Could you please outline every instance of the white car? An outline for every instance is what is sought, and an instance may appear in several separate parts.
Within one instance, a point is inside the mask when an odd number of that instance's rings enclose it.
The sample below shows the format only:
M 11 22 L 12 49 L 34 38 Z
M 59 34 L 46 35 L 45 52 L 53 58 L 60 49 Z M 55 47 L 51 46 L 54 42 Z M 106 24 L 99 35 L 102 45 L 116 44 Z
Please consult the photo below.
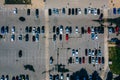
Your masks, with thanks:
M 89 14 L 91 13 L 91 9 L 90 6 L 87 10 Z
M 60 78 L 62 80 L 64 79 L 64 77 L 63 73 L 61 73 Z
M 15 41 L 15 34 L 12 34 L 11 36 L 11 40 L 12 42 Z
M 78 54 L 78 49 L 76 49 L 75 53 Z
M 68 80 L 70 80 L 69 74 L 66 75 L 67 79 Z
M 36 32 L 36 27 L 33 27 L 32 31 L 34 35 Z
M 75 32 L 78 33 L 78 26 L 76 26 Z
M 60 34 L 63 34 L 63 26 L 61 24 L 59 30 L 60 28 Z
M 97 15 L 97 9 L 95 7 L 94 11 L 94 15 Z
M 13 11 L 14 14 L 17 14 L 18 11 L 16 7 Z
M 78 14 L 79 14 L 83 13 L 81 12 L 81 8 L 78 8 Z
M 94 56 L 95 55 L 95 51 L 93 49 L 92 51 L 92 56 Z
M 11 29 L 12 33 L 15 33 L 15 27 L 14 25 Z

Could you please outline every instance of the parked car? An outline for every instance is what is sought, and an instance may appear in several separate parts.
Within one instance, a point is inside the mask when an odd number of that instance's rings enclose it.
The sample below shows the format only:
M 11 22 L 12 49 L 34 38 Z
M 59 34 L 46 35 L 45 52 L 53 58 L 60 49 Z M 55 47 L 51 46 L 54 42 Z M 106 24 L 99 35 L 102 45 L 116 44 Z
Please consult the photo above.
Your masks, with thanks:
M 38 43 L 39 39 L 39 34 L 37 33 L 35 37 L 35 41 L 37 41 Z
M 91 63 L 91 56 L 89 56 L 88 61 L 90 65 Z
M 78 8 L 73 9 L 75 10 L 75 15 L 78 15 Z
M 53 57 L 51 56 L 49 60 L 50 64 L 53 64 Z
M 59 75 L 58 74 L 55 76 L 55 80 L 59 80 Z
M 66 76 L 67 80 L 70 80 L 70 77 L 69 72 Z
M 12 42 L 15 41 L 15 34 L 12 34 L 11 36 L 11 40 Z
M 36 9 L 35 12 L 37 19 L 39 16 L 39 9 Z
M 29 80 L 29 75 L 27 74 L 25 78 L 25 80 Z
M 48 13 L 50 17 L 52 14 L 52 10 L 50 9 L 48 9 Z
M 78 32 L 78 26 L 76 26 L 75 31 L 77 34 Z
M 60 34 L 63 34 L 63 26 L 61 24 L 59 28 L 60 32 L 59 30 Z
M 49 76 L 49 80 L 53 80 L 53 77 L 50 73 Z
M 104 61 L 104 57 L 102 57 L 102 64 L 104 64 L 105 60 Z
M 60 32 L 58 31 L 60 31 L 58 26 L 56 29 L 56 33 L 58 36 Z
M 93 49 L 92 51 L 92 56 L 94 56 L 95 55 L 95 51 Z
M 62 80 L 64 79 L 64 77 L 63 73 L 61 73 L 60 78 Z
M 59 35 L 59 40 L 62 41 L 62 34 Z
M 88 55 L 91 56 L 91 49 L 88 49 Z
M 68 63 L 72 63 L 73 61 L 72 57 L 70 57 L 68 61 L 70 62 Z
M 9 33 L 9 27 L 7 25 L 5 28 L 5 33 Z
M 120 8 L 118 8 L 117 11 L 118 14 L 120 14 Z
M 56 34 L 53 34 L 53 41 L 56 41 Z
M 87 30 L 88 34 L 92 33 L 91 32 L 91 30 L 89 26 Z
M 16 80 L 14 75 L 12 78 L 12 80 Z M 4 80 L 4 79 L 3 78 L 3 80 Z
M 32 31 L 33 35 L 36 33 L 36 27 L 33 27 Z
M 85 63 L 85 57 L 82 57 L 82 63 Z
M 62 8 L 62 13 L 65 14 L 66 13 L 65 8 Z
M 98 57 L 98 62 L 100 65 L 101 61 L 101 57 Z
M 116 34 L 120 33 L 119 32 L 119 26 L 116 26 L 115 29 Z
M 78 14 L 81 14 L 82 13 L 81 8 L 78 8 Z
M 95 63 L 98 64 L 98 57 L 95 57 Z
M 116 8 L 113 8 L 113 14 L 116 14 L 117 12 Z
M 15 27 L 14 25 L 11 29 L 12 33 L 15 33 Z
M 35 39 L 35 35 L 32 36 L 32 41 L 35 42 L 36 38 Z
M 16 14 L 18 13 L 18 9 L 16 8 L 14 8 L 13 13 Z
M 57 32 L 56 31 L 56 26 L 53 26 L 53 33 Z
M 69 27 L 67 25 L 65 29 L 67 35 L 70 31 L 69 32 Z
M 77 56 L 76 58 L 76 64 L 80 63 L 79 62 L 79 58 Z
M 33 32 L 32 31 L 32 27 L 30 25 L 29 29 L 29 33 Z
M 87 8 L 84 9 L 84 14 L 87 15 Z
M 78 56 L 78 49 L 76 49 L 75 52 Z
M 100 9 L 98 7 L 97 11 L 97 15 L 100 15 Z
M 79 57 L 79 64 L 81 64 L 81 57 Z
M 74 15 L 75 14 L 74 9 L 73 7 L 72 9 L 72 15 Z
M 37 33 L 40 34 L 40 27 L 38 25 L 37 29 Z
M 27 9 L 27 15 L 30 15 L 30 9 Z
M 85 50 L 85 54 L 87 57 L 88 54 L 88 50 L 86 48 Z
M 69 37 L 68 33 L 67 35 L 66 33 L 66 41 L 68 41 Z
M 109 34 L 114 33 L 115 33 L 115 29 L 112 27 L 108 27 L 108 30 Z
M 22 35 L 21 33 L 18 37 L 19 40 L 22 40 Z
M 25 37 L 25 41 L 29 41 L 29 34 L 26 34 Z
M 25 28 L 25 32 L 28 33 L 29 31 L 29 27 L 27 25 Z
M 91 61 L 93 65 L 94 63 L 95 65 L 95 58 L 93 56 L 91 60 L 93 61 Z
M 1 28 L 1 33 L 4 34 L 5 33 L 5 29 L 3 25 Z
M 9 76 L 7 74 L 4 80 L 9 80 Z
M 41 28 L 42 31 L 40 32 L 45 33 L 45 26 L 42 26 L 42 30 Z
M 71 15 L 71 10 L 72 9 L 68 8 L 68 15 Z
M 72 55 L 75 56 L 75 49 L 72 49 Z
M 81 33 L 84 34 L 84 27 L 81 27 Z

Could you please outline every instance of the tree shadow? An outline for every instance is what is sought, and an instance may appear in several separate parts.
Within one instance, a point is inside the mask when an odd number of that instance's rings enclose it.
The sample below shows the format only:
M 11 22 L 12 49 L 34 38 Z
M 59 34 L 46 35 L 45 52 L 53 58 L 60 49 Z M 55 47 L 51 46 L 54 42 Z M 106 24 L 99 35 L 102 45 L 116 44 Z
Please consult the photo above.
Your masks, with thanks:
M 112 72 L 109 71 L 107 75 L 107 76 L 106 80 L 112 80 L 113 76 Z

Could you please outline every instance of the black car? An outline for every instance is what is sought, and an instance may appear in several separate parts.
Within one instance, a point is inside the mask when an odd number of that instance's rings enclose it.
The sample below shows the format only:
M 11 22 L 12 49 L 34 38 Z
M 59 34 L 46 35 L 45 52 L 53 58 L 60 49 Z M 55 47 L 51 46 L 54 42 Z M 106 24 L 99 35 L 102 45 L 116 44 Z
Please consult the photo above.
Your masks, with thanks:
M 45 26 L 42 26 L 42 31 L 40 32 L 45 33 Z
M 91 64 L 91 57 L 90 55 L 88 60 L 89 64 Z
M 53 57 L 51 56 L 49 60 L 50 64 L 54 63 L 53 62 Z
M 88 50 L 86 48 L 85 50 L 85 54 L 87 57 L 88 54 Z
M 30 25 L 29 29 L 29 33 L 33 32 L 32 31 L 32 27 Z
M 79 57 L 79 64 L 81 64 L 81 57 Z
M 27 15 L 30 15 L 30 9 L 27 9 Z
M 56 31 L 56 26 L 53 26 L 53 33 L 57 32 Z
M 26 34 L 25 37 L 25 41 L 29 41 L 29 34 Z
M 68 15 L 71 15 L 71 10 L 72 9 L 68 8 Z
M 74 8 L 72 8 L 72 15 L 74 15 Z
M 3 33 L 5 33 L 5 29 L 3 25 L 1 28 L 1 33 L 5 34 Z
M 72 27 L 70 25 L 69 30 L 69 32 L 72 33 Z
M 37 29 L 37 33 L 40 34 L 40 27 L 38 25 Z
M 104 64 L 104 60 L 105 61 L 103 56 L 102 59 L 102 64 Z
M 96 48 L 95 51 L 95 55 L 97 55 L 98 50 Z
M 18 52 L 19 57 L 22 57 L 22 50 L 19 50 L 19 54 Z
M 50 17 L 52 14 L 52 13 L 51 9 L 48 9 L 48 13 Z
M 30 27 L 26 26 L 25 31 L 27 34 L 29 32 L 29 28 Z
M 68 64 L 69 62 L 71 65 L 72 61 L 72 57 L 71 56 L 68 60 Z
M 103 34 L 104 32 L 104 27 L 100 26 L 98 28 L 98 33 Z
M 53 37 L 53 41 L 56 41 L 56 34 L 54 34 Z
M 75 15 L 78 15 L 78 8 L 75 8 Z
M 81 33 L 84 34 L 84 27 L 81 27 Z
M 62 13 L 65 14 L 66 13 L 65 8 L 62 8 Z
M 32 41 L 35 42 L 36 38 L 35 40 L 35 36 L 32 36 Z
M 86 16 L 87 12 L 87 8 L 84 9 L 84 13 Z
M 39 9 L 36 9 L 35 11 L 37 18 L 39 15 Z
M 95 34 L 96 33 L 98 33 L 98 27 L 94 27 Z
M 25 78 L 25 80 L 29 80 L 29 75 L 27 74 Z
M 62 39 L 62 34 L 60 34 L 59 36 L 60 42 Z
M 6 26 L 5 31 L 7 33 L 9 33 L 9 28 L 10 27 Z
M 100 9 L 97 9 L 97 15 L 100 15 Z
M 16 80 L 14 75 L 12 78 L 12 80 Z
M 56 33 L 58 36 L 60 32 L 59 31 L 59 27 L 57 27 L 56 29 Z

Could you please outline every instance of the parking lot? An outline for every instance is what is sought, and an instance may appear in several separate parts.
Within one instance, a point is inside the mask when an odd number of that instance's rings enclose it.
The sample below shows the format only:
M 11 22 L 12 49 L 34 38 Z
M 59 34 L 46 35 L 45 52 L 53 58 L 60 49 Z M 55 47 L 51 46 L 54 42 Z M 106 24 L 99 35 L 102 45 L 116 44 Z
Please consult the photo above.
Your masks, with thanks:
M 0 23 L 1 27 L 0 28 L 3 26 L 8 26 L 9 28 L 9 33 L 2 34 L 4 38 L 0 40 L 0 45 L 1 43 L 0 50 L 0 65 L 0 70 L 1 74 L 0 75 L 4 74 L 8 74 L 11 78 L 14 76 L 22 74 L 29 74 L 30 80 L 45 80 L 46 76 L 46 73 L 49 79 L 49 74 L 54 75 L 59 74 L 59 76 L 62 72 L 60 73 L 54 69 L 56 64 L 60 64 L 65 65 L 65 69 L 69 69 L 70 72 L 63 73 L 65 80 L 68 73 L 71 75 L 72 73 L 77 71 L 84 67 L 88 73 L 88 75 L 90 75 L 95 71 L 97 71 L 101 76 L 103 69 L 104 71 L 104 63 L 100 63 L 95 60 L 96 59 L 104 57 L 104 34 L 101 34 L 97 33 L 97 37 L 93 40 L 91 36 L 94 31 L 92 33 L 92 28 L 100 26 L 100 24 L 91 20 L 95 19 L 99 19 L 99 15 L 89 14 L 85 15 L 84 13 L 84 9 L 89 7 L 94 8 L 99 8 L 101 13 L 103 13 L 103 9 L 107 7 L 107 1 L 103 2 L 104 1 L 100 1 L 98 2 L 102 4 L 98 4 L 97 5 L 98 1 L 87 1 L 89 0 L 82 1 L 83 4 L 79 5 L 82 2 L 77 0 L 73 2 L 74 1 L 62 1 L 64 2 L 52 0 L 53 1 L 46 1 L 45 9 L 44 10 L 39 8 L 39 16 L 36 16 L 35 12 L 36 8 L 34 8 L 30 9 L 30 15 L 27 15 L 27 8 L 17 8 L 18 13 L 14 14 L 15 7 L 10 9 L 6 8 L 2 10 L 0 10 L 0 16 L 1 20 Z M 34 28 L 35 26 L 37 30 L 38 25 L 39 26 L 41 30 L 39 31 L 42 31 L 42 26 L 46 26 L 45 27 L 45 33 L 40 32 L 38 41 L 32 39 L 34 35 L 33 32 L 27 34 L 25 30 L 26 26 Z M 57 7 L 60 13 L 58 14 L 53 11 L 51 16 L 47 17 L 48 18 L 47 20 L 45 14 L 45 10 L 50 9 L 52 9 Z M 69 11 L 68 12 L 69 8 L 81 8 L 81 14 L 73 15 L 73 13 L 70 14 L 72 15 L 68 15 Z M 96 49 L 101 50 L 101 55 L 96 57 L 96 55 L 88 54 L 86 57 L 85 53 L 85 49 L 89 50 L 88 51 L 88 53 L 90 48 L 91 49 L 91 53 L 96 50 Z M 24 70 L 24 65 L 27 65 L 25 64 L 30 64 L 34 66 L 35 72 L 30 71 L 28 70 Z M 56 33 L 57 29 L 55 29 L 55 34 L 53 31 L 53 26 L 56 26 L 56 28 L 60 27 L 62 25 L 63 27 L 62 34 L 60 33 L 59 28 L 59 34 Z M 15 27 L 15 40 L 11 42 L 11 35 L 13 34 L 11 30 L 14 25 Z M 66 28 L 67 26 L 72 28 L 72 32 L 71 33 L 67 33 Z M 18 54 L 19 50 L 20 50 L 24 51 L 23 52 L 21 59 Z M 74 54 L 74 57 L 73 54 L 73 49 L 78 50 L 78 54 Z M 26 41 L 25 35 L 28 34 L 29 36 L 29 41 Z M 20 21 L 19 18 L 24 16 L 25 20 L 26 21 Z M 49 61 L 51 56 L 53 58 L 53 62 L 51 65 Z M 62 8 L 65 8 L 66 13 L 62 15 Z M 77 62 L 76 60 L 77 58 L 81 58 L 81 63 Z M 81 29 L 83 26 L 85 30 L 84 34 L 83 34 Z M 19 40 L 19 35 L 22 34 L 22 40 Z M 90 27 L 91 33 L 88 33 L 88 27 Z M 53 40 L 53 35 L 56 35 L 56 40 Z M 72 64 L 68 61 L 71 57 L 72 59 Z M 89 57 L 91 56 L 91 63 L 89 63 Z M 57 4 L 53 4 L 58 2 L 62 2 L 61 3 Z M 61 34 L 62 38 L 61 40 L 60 35 Z M 92 59 L 93 55 L 95 59 Z M 46 47 L 46 44 L 50 44 L 48 45 Z M 77 32 L 76 29 L 76 25 L 77 27 Z M 67 38 L 66 36 L 68 36 L 68 40 Z M 84 60 L 83 62 L 83 58 L 84 56 Z

